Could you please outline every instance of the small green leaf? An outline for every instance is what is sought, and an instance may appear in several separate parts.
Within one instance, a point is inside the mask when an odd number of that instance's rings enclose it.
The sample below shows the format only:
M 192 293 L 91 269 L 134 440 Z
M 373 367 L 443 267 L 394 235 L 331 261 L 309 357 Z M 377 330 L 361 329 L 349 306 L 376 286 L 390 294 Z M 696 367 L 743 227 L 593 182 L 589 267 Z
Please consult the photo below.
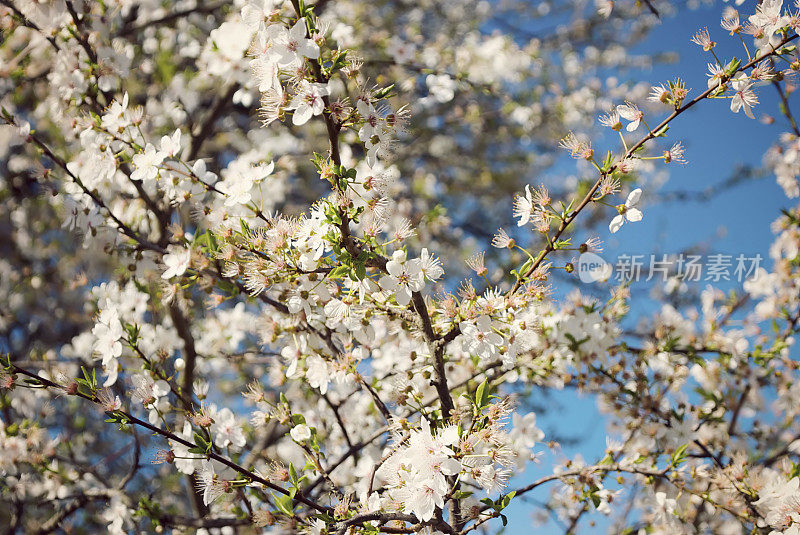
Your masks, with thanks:
M 671 464 L 676 467 L 686 460 L 686 451 L 689 444 L 683 444 L 676 449 L 671 458 Z
M 394 84 L 388 86 L 378 90 L 373 94 L 373 97 L 378 100 L 386 98 L 390 95 L 394 87 Z
M 293 501 L 291 496 L 287 495 L 283 495 L 277 496 L 273 495 L 273 501 L 280 511 L 290 516 L 293 516 Z
M 481 409 L 488 404 L 489 392 L 488 379 L 485 379 L 478 387 L 476 391 L 475 399 L 475 403 L 478 409 Z
M 335 268 L 328 274 L 328 278 L 333 279 L 340 279 L 350 273 L 351 269 L 350 266 L 342 265 Z

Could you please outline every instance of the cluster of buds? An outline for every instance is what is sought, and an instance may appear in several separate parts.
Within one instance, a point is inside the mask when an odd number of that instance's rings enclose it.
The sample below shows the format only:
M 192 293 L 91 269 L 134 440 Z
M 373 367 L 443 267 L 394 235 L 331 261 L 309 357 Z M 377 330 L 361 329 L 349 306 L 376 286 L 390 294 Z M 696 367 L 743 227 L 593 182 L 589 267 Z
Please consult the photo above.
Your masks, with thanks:
M 686 88 L 684 81 L 678 78 L 672 81 L 667 81 L 666 86 L 662 84 L 652 87 L 648 100 L 661 103 L 672 106 L 677 109 L 681 107 L 690 90 Z

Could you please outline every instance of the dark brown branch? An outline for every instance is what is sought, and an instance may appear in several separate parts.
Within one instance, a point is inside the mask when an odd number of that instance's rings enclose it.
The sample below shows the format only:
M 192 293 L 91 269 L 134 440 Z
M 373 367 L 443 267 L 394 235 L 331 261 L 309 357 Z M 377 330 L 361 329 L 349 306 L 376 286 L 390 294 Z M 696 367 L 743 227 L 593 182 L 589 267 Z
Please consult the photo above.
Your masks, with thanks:
M 4 5 L 7 7 L 19 18 L 23 25 L 42 34 L 56 51 L 60 51 L 60 47 L 57 42 L 54 36 L 45 35 L 41 28 L 28 18 L 9 0 L 0 0 L 0 4 Z
M 192 134 L 191 139 L 186 158 L 189 161 L 197 159 L 203 144 L 211 136 L 215 124 L 231 101 L 234 94 L 240 86 L 236 83 L 232 83 L 227 89 L 218 95 L 206 117 L 200 125 L 196 132 Z
M 331 402 L 330 397 L 326 394 L 322 394 L 321 396 L 326 403 L 334 414 L 339 428 L 341 431 L 344 439 L 348 446 L 348 448 L 352 448 L 353 446 L 351 439 L 339 411 L 339 407 L 338 407 Z
M 781 100 L 782 105 L 781 112 L 786 116 L 789 121 L 791 127 L 796 136 L 800 137 L 800 130 L 790 109 L 787 97 L 781 86 L 779 82 L 773 79 L 773 84 L 777 91 Z
M 215 460 L 232 469 L 254 483 L 258 483 L 271 490 L 287 496 L 291 496 L 291 492 L 280 486 L 275 484 L 253 472 L 244 468 L 231 460 L 210 450 L 206 455 L 207 458 Z M 124 417 L 127 422 L 147 429 L 165 438 L 189 448 L 195 448 L 195 444 L 167 430 L 158 427 L 136 417 L 124 410 L 114 410 L 111 414 Z M 9 369 L 10 372 L 20 374 L 35 380 L 35 382 L 47 388 L 54 388 L 66 392 L 65 387 L 27 370 L 12 364 Z M 310 500 L 304 495 L 298 492 L 294 495 L 293 500 L 297 503 L 301 503 L 319 512 L 330 513 L 331 508 L 320 505 Z M 96 395 L 88 395 L 81 392 L 77 392 L 71 395 L 85 399 L 98 405 L 102 404 Z
M 65 172 L 98 207 L 106 211 L 109 217 L 117 226 L 119 231 L 131 239 L 138 243 L 139 247 L 157 252 L 162 254 L 166 252 L 164 248 L 140 236 L 116 216 L 99 196 L 94 192 L 88 189 L 77 176 L 68 169 L 67 164 L 63 159 L 55 155 L 49 147 L 39 138 L 34 134 L 29 134 L 30 141 L 40 148 L 45 155 L 55 164 Z M 13 120 L 4 117 L 5 121 L 10 125 L 17 126 Z
M 91 500 L 109 499 L 110 493 L 100 493 L 95 495 L 84 494 L 79 497 L 46 521 L 37 529 L 29 533 L 36 535 L 46 535 L 54 532 L 63 527 L 61 523 L 70 516 L 88 504 Z
M 167 14 L 159 18 L 147 21 L 138 25 L 133 26 L 123 27 L 118 34 L 120 36 L 128 36 L 153 26 L 169 24 L 181 18 L 187 17 L 193 14 L 197 14 L 212 13 L 220 9 L 225 6 L 230 4 L 229 0 L 213 3 L 206 3 L 199 1 L 197 6 L 176 11 Z

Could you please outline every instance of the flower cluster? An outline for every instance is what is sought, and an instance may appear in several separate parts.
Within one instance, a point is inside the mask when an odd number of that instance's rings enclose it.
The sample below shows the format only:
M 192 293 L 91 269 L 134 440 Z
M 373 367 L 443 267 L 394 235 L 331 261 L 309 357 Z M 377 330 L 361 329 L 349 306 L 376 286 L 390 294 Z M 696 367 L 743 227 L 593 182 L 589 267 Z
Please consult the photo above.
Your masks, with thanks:
M 608 72 L 637 73 L 660 59 L 630 52 L 659 20 L 658 2 L 567 2 L 566 7 L 526 2 L 384 3 L 242 0 L 234 3 L 2 1 L 0 132 L 0 272 L 0 420 L 0 515 L 13 531 L 165 531 L 250 529 L 312 534 L 397 532 L 462 535 L 507 524 L 509 504 L 527 494 L 533 507 L 578 530 L 592 514 L 614 515 L 616 532 L 798 532 L 799 379 L 794 350 L 800 326 L 800 207 L 786 208 L 774 221 L 769 263 L 748 278 L 739 294 L 723 286 L 697 289 L 673 272 L 666 287 L 647 286 L 658 303 L 626 284 L 603 293 L 565 289 L 607 236 L 642 221 L 642 194 L 650 207 L 667 164 L 686 164 L 683 141 L 671 138 L 670 127 L 689 108 L 720 101 L 753 119 L 774 90 L 792 133 L 782 134 L 763 159 L 789 199 L 799 196 L 800 143 L 790 99 L 800 65 L 796 45 L 800 6 L 764 0 L 746 17 L 728 5 L 720 23 L 735 45 L 704 27 L 685 43 L 708 61 L 708 70 L 654 84 L 629 82 Z M 606 447 L 565 458 L 558 439 L 570 434 L 555 402 L 574 394 L 592 400 L 606 429 Z M 531 36 L 528 27 L 542 28 L 551 8 L 559 29 L 549 37 Z M 578 170 L 562 181 L 562 164 Z M 532 172 L 546 183 L 528 184 Z

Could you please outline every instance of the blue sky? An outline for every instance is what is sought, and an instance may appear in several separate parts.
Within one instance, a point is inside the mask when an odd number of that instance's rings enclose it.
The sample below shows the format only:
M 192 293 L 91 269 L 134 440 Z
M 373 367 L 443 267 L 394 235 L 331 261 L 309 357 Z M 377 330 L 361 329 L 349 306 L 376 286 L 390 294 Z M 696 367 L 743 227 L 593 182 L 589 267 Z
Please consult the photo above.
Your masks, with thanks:
M 735 186 L 706 201 L 652 202 L 654 194 L 680 191 L 700 192 L 711 186 L 724 183 L 734 172 L 738 164 L 760 166 L 765 152 L 782 132 L 789 131 L 788 121 L 779 113 L 777 93 L 772 86 L 766 86 L 758 89 L 760 103 L 756 110 L 756 118 L 765 113 L 776 118 L 772 126 L 731 112 L 727 100 L 706 101 L 689 110 L 672 123 L 670 142 L 679 140 L 684 143 L 689 166 L 671 165 L 669 181 L 657 191 L 644 189 L 644 220 L 638 223 L 625 225 L 617 234 L 611 235 L 605 225 L 597 228 L 605 243 L 603 257 L 612 261 L 621 254 L 677 253 L 690 246 L 705 242 L 711 252 L 735 255 L 742 253 L 748 256 L 760 253 L 766 260 L 772 237 L 770 223 L 778 217 L 780 208 L 791 205 L 772 175 Z M 740 41 L 729 36 L 718 24 L 725 3 L 719 2 L 714 6 L 680 13 L 678 17 L 665 19 L 640 46 L 634 48 L 631 53 L 642 54 L 676 51 L 681 59 L 677 64 L 660 65 L 650 70 L 619 74 L 656 85 L 680 75 L 691 89 L 690 98 L 706 88 L 706 64 L 714 59 L 689 40 L 695 31 L 706 26 L 718 44 L 717 53 L 723 62 L 735 55 L 740 58 L 745 55 Z M 542 395 L 534 394 L 532 401 L 549 407 L 540 417 L 542 430 L 558 429 L 562 435 L 582 438 L 578 446 L 564 445 L 562 451 L 569 458 L 580 452 L 588 462 L 599 459 L 605 446 L 605 422 L 596 409 L 593 398 L 579 396 L 572 390 L 554 394 L 550 401 L 543 401 Z M 552 522 L 533 532 L 530 519 L 531 506 L 518 503 L 509 510 L 511 520 L 507 534 L 559 533 L 564 531 Z M 585 516 L 579 528 L 580 533 L 605 532 L 608 527 L 601 514 L 591 513 Z M 547 455 L 541 468 L 531 467 L 514 482 L 522 484 L 548 471 L 554 457 Z M 742 14 L 752 13 L 756 2 L 748 0 L 739 9 Z M 649 303 L 634 310 L 651 312 L 658 303 Z M 788 102 L 800 111 L 800 99 L 790 96 Z M 533 497 L 545 499 L 551 484 Z M 741 290 L 741 284 L 733 282 L 728 288 Z M 652 126 L 661 120 L 654 117 L 647 122 Z M 591 520 L 597 521 L 595 528 L 588 525 Z
M 608 241 L 609 249 L 617 239 L 620 249 L 635 249 L 650 253 L 654 241 L 660 248 L 676 250 L 703 240 L 713 239 L 715 248 L 721 251 L 748 253 L 764 249 L 771 240 L 770 224 L 777 216 L 779 208 L 789 203 L 773 176 L 741 185 L 719 195 L 708 202 L 672 202 L 645 209 L 647 223 L 629 226 Z M 766 150 L 781 132 L 788 131 L 788 121 L 779 113 L 777 93 L 770 85 L 758 90 L 760 102 L 756 112 L 772 115 L 777 120 L 770 126 L 741 114 L 730 113 L 728 99 L 702 102 L 674 121 L 669 135 L 684 142 L 689 166 L 670 165 L 670 179 L 661 191 L 701 191 L 710 185 L 722 183 L 732 174 L 739 163 L 759 165 Z M 655 51 L 664 43 L 680 52 L 680 64 L 659 66 L 651 71 L 653 83 L 681 73 L 695 94 L 706 88 L 706 64 L 710 58 L 695 45 L 688 42 L 693 29 L 706 24 L 716 34 L 720 59 L 744 55 L 742 44 L 714 25 L 721 7 L 714 7 L 664 22 L 643 47 L 643 51 Z M 722 230 L 725 236 L 716 239 Z

